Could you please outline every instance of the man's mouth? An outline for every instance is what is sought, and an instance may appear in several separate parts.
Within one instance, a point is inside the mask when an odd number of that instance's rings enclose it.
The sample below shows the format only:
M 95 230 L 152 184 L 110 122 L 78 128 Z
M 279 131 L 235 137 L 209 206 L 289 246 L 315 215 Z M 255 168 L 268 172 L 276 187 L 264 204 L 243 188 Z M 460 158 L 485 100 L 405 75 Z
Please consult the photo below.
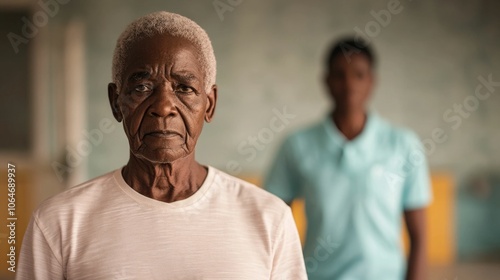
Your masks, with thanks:
M 170 138 L 177 137 L 181 136 L 181 134 L 175 131 L 169 130 L 155 130 L 157 131 L 152 131 L 145 134 L 145 136 L 148 136 L 160 138 Z

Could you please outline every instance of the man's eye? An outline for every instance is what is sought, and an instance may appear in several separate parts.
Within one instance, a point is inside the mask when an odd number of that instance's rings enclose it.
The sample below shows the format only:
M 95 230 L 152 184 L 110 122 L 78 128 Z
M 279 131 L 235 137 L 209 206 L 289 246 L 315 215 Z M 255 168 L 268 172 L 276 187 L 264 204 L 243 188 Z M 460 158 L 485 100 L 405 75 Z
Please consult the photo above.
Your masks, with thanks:
M 187 94 L 192 93 L 194 92 L 193 88 L 190 87 L 185 85 L 181 85 L 177 86 L 177 87 L 175 91 L 178 93 Z
M 151 91 L 151 88 L 149 86 L 145 85 L 139 85 L 137 86 L 133 89 L 137 92 L 143 93 Z

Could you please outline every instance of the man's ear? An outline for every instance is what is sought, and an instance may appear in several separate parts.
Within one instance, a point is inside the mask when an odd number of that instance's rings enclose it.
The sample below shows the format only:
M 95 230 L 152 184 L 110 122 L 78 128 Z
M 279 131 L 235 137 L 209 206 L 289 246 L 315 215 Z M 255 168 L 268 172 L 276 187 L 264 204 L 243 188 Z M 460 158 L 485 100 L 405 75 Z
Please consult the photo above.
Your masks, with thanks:
M 212 119 L 214 115 L 217 101 L 217 85 L 213 85 L 210 91 L 206 93 L 207 95 L 207 101 L 205 115 L 205 120 L 208 124 Z
M 118 122 L 122 122 L 123 118 L 121 111 L 118 104 L 118 97 L 119 95 L 118 90 L 116 84 L 112 83 L 108 83 L 108 96 L 113 115 Z

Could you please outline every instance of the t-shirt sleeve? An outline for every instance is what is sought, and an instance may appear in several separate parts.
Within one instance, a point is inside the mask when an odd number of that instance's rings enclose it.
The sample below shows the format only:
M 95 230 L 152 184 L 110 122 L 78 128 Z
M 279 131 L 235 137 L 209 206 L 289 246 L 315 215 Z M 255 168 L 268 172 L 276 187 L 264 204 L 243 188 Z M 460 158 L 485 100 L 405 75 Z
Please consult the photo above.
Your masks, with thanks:
M 410 210 L 423 208 L 429 205 L 432 199 L 431 187 L 428 166 L 424 150 L 417 136 L 411 133 L 408 139 L 409 145 L 408 147 L 405 171 L 407 173 L 404 181 L 403 204 L 403 208 L 406 210 Z
M 281 146 L 264 181 L 264 188 L 271 193 L 279 197 L 286 202 L 289 203 L 299 196 L 300 179 L 294 165 L 295 162 L 292 153 L 293 149 L 291 141 L 291 138 L 287 138 Z
M 271 276 L 270 280 L 288 280 L 292 279 L 297 280 L 307 279 L 304 259 L 303 257 L 301 245 L 298 233 L 290 208 L 287 208 L 281 223 L 277 230 L 273 250 L 273 262 Z
M 50 246 L 34 215 L 31 219 L 24 236 L 22 244 L 18 266 L 16 273 L 16 280 L 48 279 L 54 280 L 61 280 L 65 279 L 60 257 L 58 258 L 55 253 L 54 248 Z

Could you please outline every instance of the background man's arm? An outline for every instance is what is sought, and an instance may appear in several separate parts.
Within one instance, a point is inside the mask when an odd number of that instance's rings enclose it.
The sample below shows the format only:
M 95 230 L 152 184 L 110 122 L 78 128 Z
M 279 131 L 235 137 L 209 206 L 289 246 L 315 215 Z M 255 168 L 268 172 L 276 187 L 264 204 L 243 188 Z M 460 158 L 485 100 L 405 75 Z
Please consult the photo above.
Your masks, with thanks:
M 404 216 L 409 235 L 410 245 L 410 251 L 406 276 L 406 280 L 421 280 L 426 279 L 427 263 L 427 253 L 426 248 L 427 244 L 426 235 L 426 213 L 425 208 L 420 208 L 422 209 L 408 210 L 404 212 Z
M 408 133 L 407 138 L 408 152 L 406 161 L 407 165 L 405 177 L 403 197 L 404 216 L 409 235 L 410 245 L 410 252 L 407 269 L 406 280 L 419 280 L 426 279 L 427 267 L 427 263 L 426 216 L 426 207 L 432 202 L 432 191 L 428 167 L 424 152 L 424 149 L 417 135 L 413 133 Z

